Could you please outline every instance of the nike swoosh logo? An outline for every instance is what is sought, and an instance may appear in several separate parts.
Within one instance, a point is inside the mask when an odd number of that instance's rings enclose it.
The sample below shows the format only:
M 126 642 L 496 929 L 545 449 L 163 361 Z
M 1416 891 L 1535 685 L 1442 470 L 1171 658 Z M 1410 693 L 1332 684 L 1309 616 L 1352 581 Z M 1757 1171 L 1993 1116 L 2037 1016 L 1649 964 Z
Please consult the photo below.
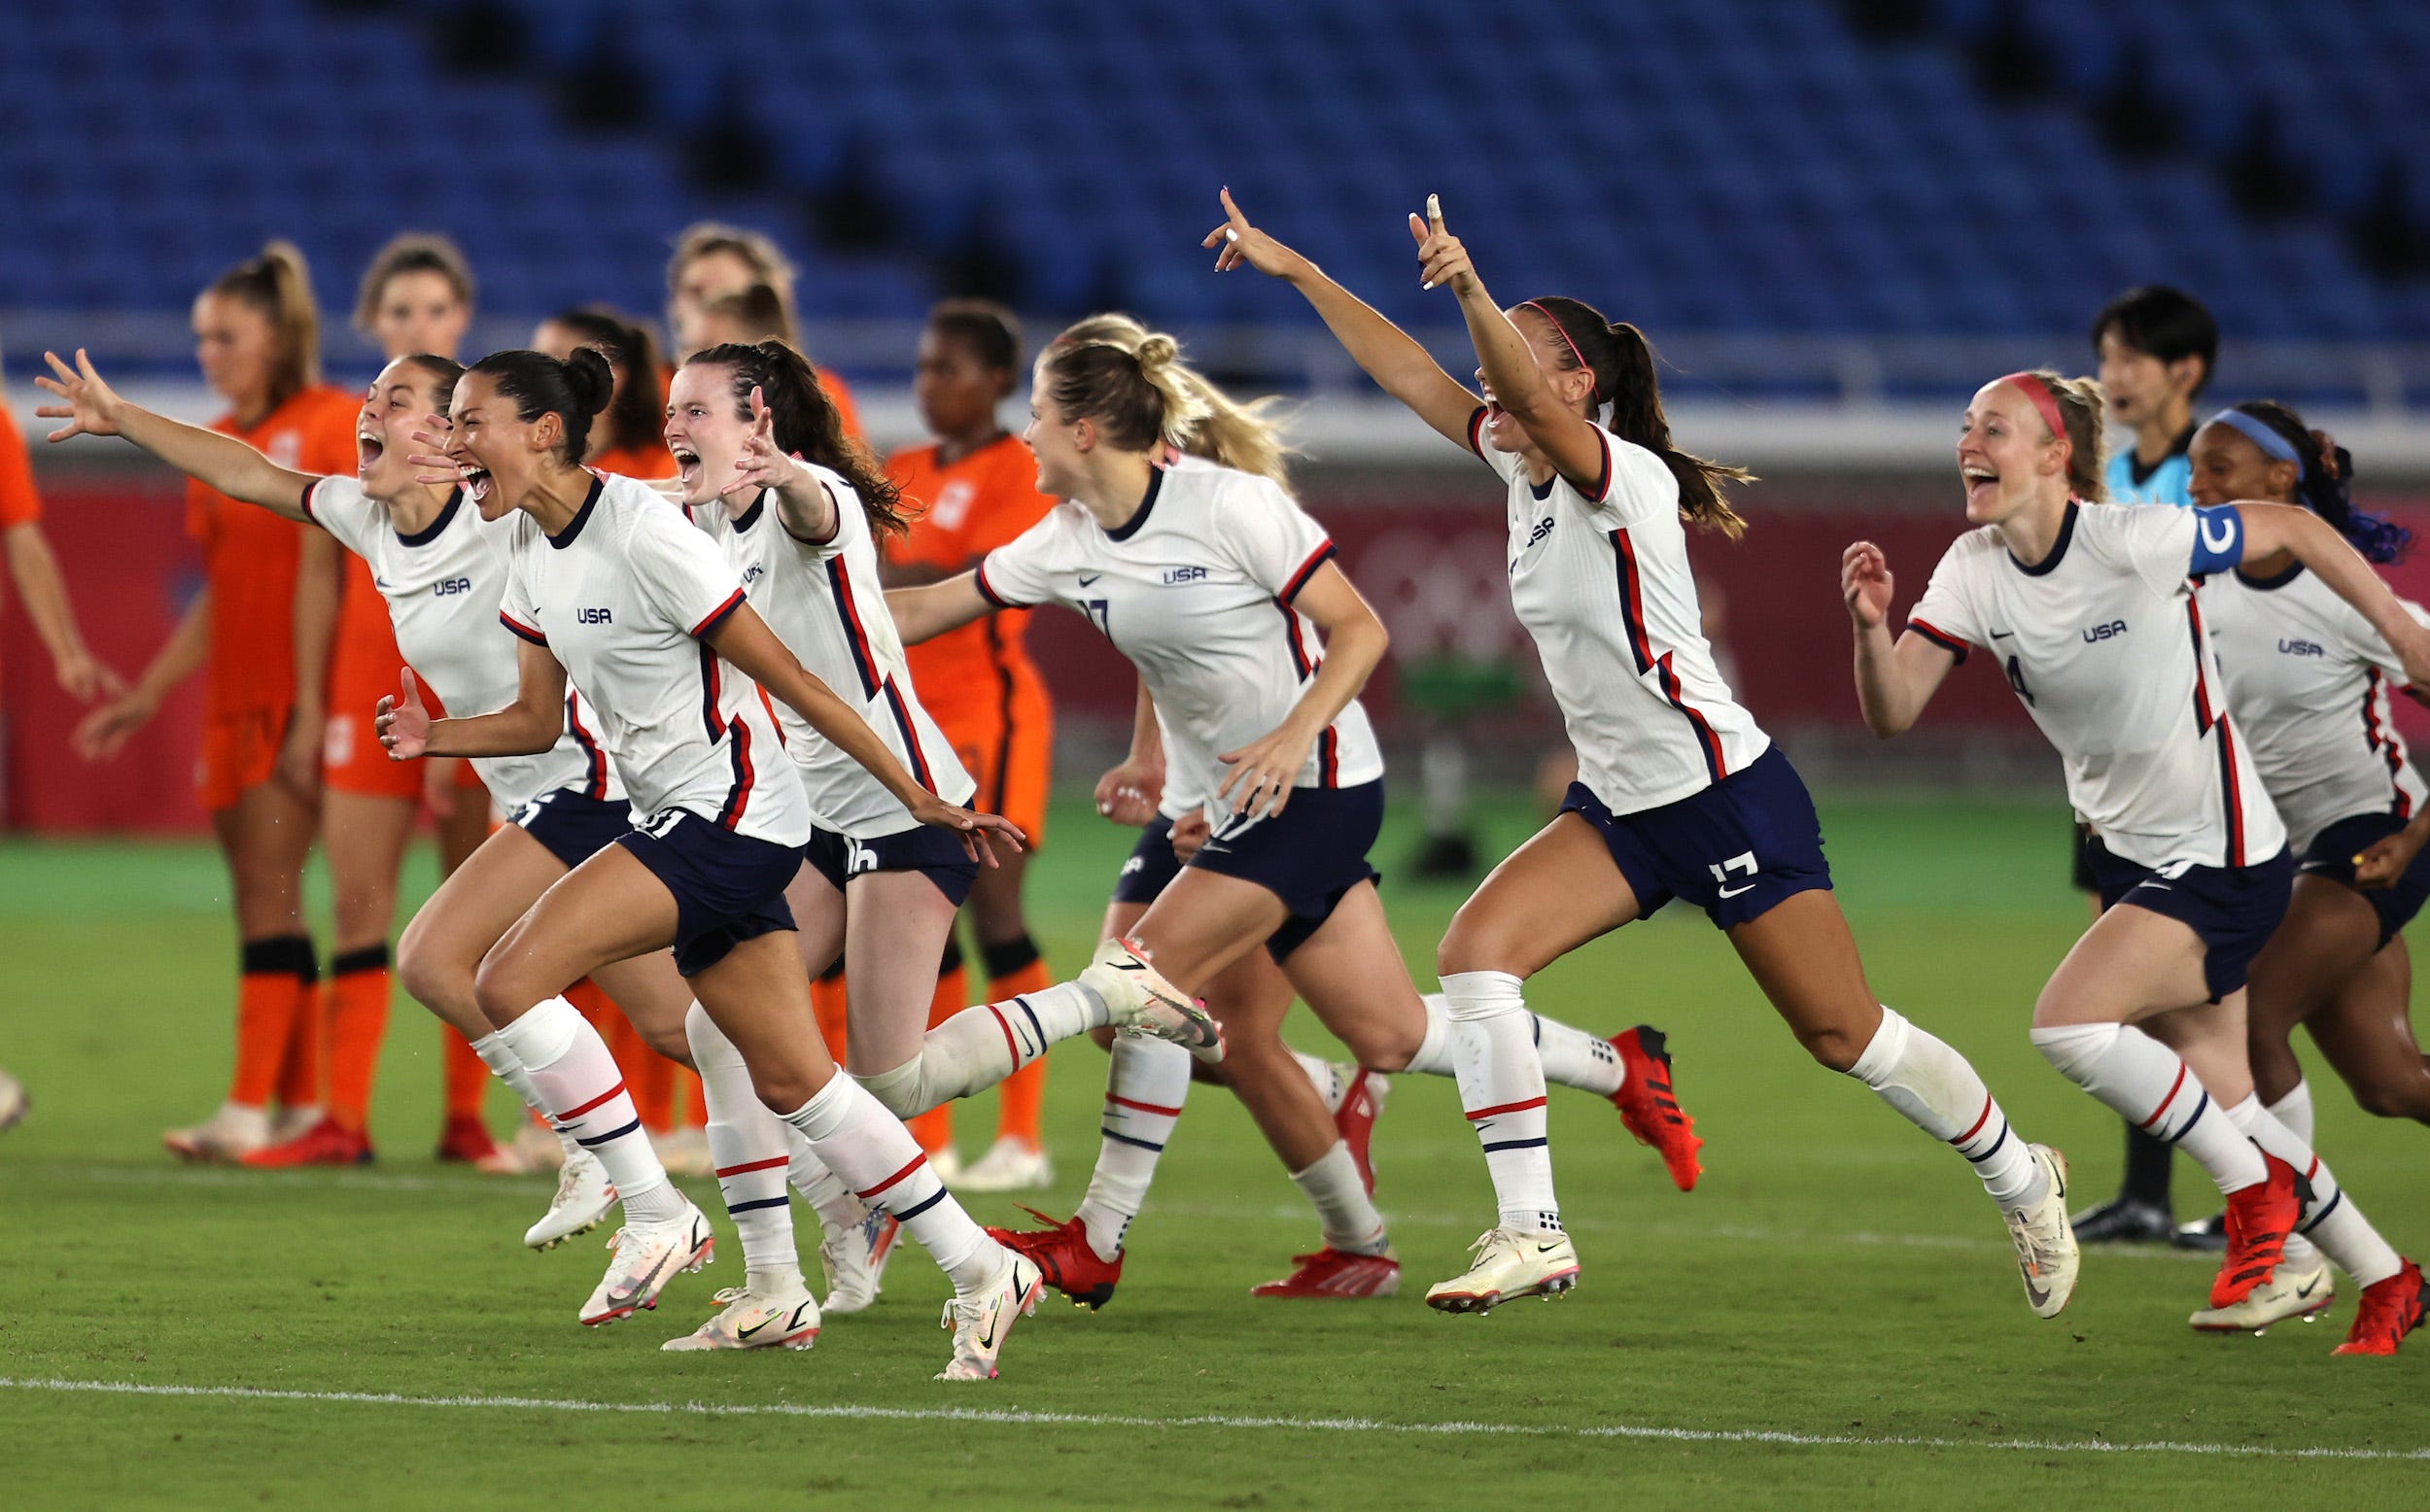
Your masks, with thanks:
M 2049 1289 L 2035 1286 L 2033 1277 L 2029 1273 L 2024 1273 L 2021 1267 L 2030 1300 L 2033 1306 L 2038 1307 L 2046 1303 L 2050 1295 Z
M 748 1338 L 752 1336 L 778 1321 L 778 1317 L 773 1315 L 754 1325 L 738 1330 L 738 1337 Z
M 1993 638 L 2013 638 L 2015 634 L 2012 632 L 2005 633 L 1996 631 L 1993 631 L 1989 633 Z
M 2307 1299 L 2317 1288 L 2320 1282 L 2320 1277 L 2316 1276 L 2297 1290 L 2295 1294 L 2298 1300 Z
M 995 1346 L 996 1335 L 1001 1320 L 1001 1313 L 997 1312 L 989 1317 L 988 1331 L 979 1340 L 979 1347 L 984 1350 L 992 1350 Z
M 1094 574 L 1091 575 L 1082 575 L 1077 578 L 1078 585 L 1083 588 L 1091 587 L 1099 580 L 1102 574 Z
M 1559 1244 L 1545 1245 L 1539 1244 L 1536 1248 L 1538 1254 L 1543 1254 L 1555 1253 L 1562 1248 Z
M 1723 899 L 1732 898 L 1752 890 L 1754 884 L 1750 883 L 1734 889 L 1724 887 L 1718 890 L 1718 896 Z

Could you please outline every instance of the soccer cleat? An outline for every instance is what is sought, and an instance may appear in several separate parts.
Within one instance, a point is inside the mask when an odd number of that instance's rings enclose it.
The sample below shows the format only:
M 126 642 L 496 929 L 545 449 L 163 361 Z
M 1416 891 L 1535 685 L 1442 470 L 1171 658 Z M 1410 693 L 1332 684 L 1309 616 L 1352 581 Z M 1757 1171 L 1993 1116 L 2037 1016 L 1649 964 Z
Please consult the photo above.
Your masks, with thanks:
M 1110 1300 L 1120 1280 L 1124 1255 L 1119 1252 L 1110 1261 L 1100 1257 L 1089 1243 L 1085 1223 L 1077 1217 L 1059 1223 L 1035 1209 L 1023 1205 L 1023 1211 L 1051 1226 L 1041 1231 L 1015 1231 L 989 1226 L 987 1233 L 1038 1266 L 1044 1280 L 1078 1305 L 1097 1311 Z
M 2073 1216 L 2070 1222 L 2079 1243 L 2161 1244 L 2169 1242 L 2175 1228 L 2169 1207 L 2123 1195 Z
M 1289 1276 L 1251 1288 L 1252 1297 L 1345 1299 L 1391 1296 L 1398 1293 L 1401 1271 L 1400 1261 L 1389 1253 L 1379 1255 L 1344 1253 L 1329 1246 L 1314 1254 L 1293 1256 L 1294 1270 Z
M 371 1164 L 376 1155 L 364 1132 L 343 1128 L 335 1119 L 325 1117 L 298 1136 L 253 1150 L 238 1157 L 238 1163 L 256 1169 L 278 1169 L 304 1166 L 339 1166 Z
M 2226 1309 L 2243 1300 L 2259 1286 L 2269 1280 L 2281 1258 L 2283 1247 L 2308 1198 L 2309 1188 L 2286 1162 L 2264 1152 L 2267 1180 L 2227 1196 L 2226 1221 L 2228 1245 L 2209 1295 L 2212 1309 Z
M 859 1313 L 872 1305 L 882 1290 L 883 1273 L 902 1232 L 897 1219 L 880 1209 L 869 1208 L 860 1221 L 821 1241 L 819 1255 L 829 1291 L 821 1306 L 825 1313 L 839 1316 Z
M 1202 1005 L 1189 998 L 1153 968 L 1144 947 L 1125 936 L 1101 942 L 1091 964 L 1077 979 L 1103 1001 L 1116 1030 L 1178 1043 L 1204 1061 L 1221 1061 L 1223 1053 L 1222 1032 Z
M 271 1126 L 267 1110 L 226 1102 L 210 1118 L 194 1126 L 167 1131 L 161 1139 L 165 1149 L 182 1159 L 193 1162 L 235 1163 L 245 1154 L 271 1143 Z
M 2182 1250 L 2216 1253 L 2224 1249 L 2226 1242 L 2225 1214 L 2220 1212 L 2207 1218 L 2178 1225 L 2170 1239 L 2172 1247 Z
M 4 1133 L 23 1120 L 30 1107 L 30 1101 L 21 1083 L 4 1070 L 0 1070 L 0 1133 Z
M 2419 1266 L 2408 1258 L 2398 1274 L 2368 1286 L 2363 1291 L 2358 1314 L 2345 1341 L 2332 1352 L 2337 1355 L 2386 1356 L 2396 1353 L 2404 1337 L 2422 1323 L 2430 1295 L 2425 1293 L 2424 1276 Z
M 2295 1317 L 2308 1323 L 2330 1307 L 2336 1292 L 2328 1262 L 2316 1258 L 2309 1269 L 2299 1271 L 2292 1262 L 2282 1262 L 2269 1281 L 2255 1288 L 2243 1300 L 2229 1307 L 2198 1311 L 2190 1316 L 2190 1324 L 2199 1331 L 2221 1333 L 2251 1332 L 2258 1336 L 2274 1323 Z
M 997 1376 L 997 1357 L 1014 1323 L 1022 1316 L 1033 1316 L 1042 1289 L 1039 1266 L 1024 1256 L 1006 1250 L 995 1273 L 982 1286 L 944 1304 L 940 1326 L 952 1330 L 954 1358 L 934 1379 L 941 1381 L 991 1380 Z
M 2066 1208 L 2067 1164 L 2062 1152 L 2048 1147 L 2034 1143 L 2027 1148 L 2047 1178 L 2048 1187 L 2040 1202 L 2003 1214 L 2017 1253 L 2019 1266 L 2030 1306 L 2038 1318 L 2056 1317 L 2068 1302 L 2078 1276 L 2080 1254 Z
M 602 1162 L 585 1151 L 564 1163 L 558 1187 L 546 1214 L 528 1229 L 523 1241 L 534 1250 L 543 1252 L 598 1226 L 618 1197 Z
M 1335 1126 L 1347 1147 L 1367 1192 L 1371 1196 L 1375 1187 L 1371 1151 L 1372 1132 L 1391 1089 L 1388 1077 L 1360 1068 L 1351 1068 L 1351 1075 L 1346 1079 L 1340 1105 L 1334 1113 Z
M 650 1137 L 663 1168 L 672 1176 L 694 1178 L 710 1178 L 715 1175 L 715 1164 L 703 1128 L 685 1126 Z
M 625 1224 L 607 1243 L 613 1256 L 606 1274 L 584 1307 L 578 1321 L 587 1327 L 614 1323 L 642 1309 L 655 1309 L 661 1289 L 678 1273 L 696 1272 L 713 1260 L 714 1234 L 705 1215 L 686 1199 L 683 1211 L 673 1220 L 648 1225 Z
M 1703 1171 L 1697 1155 L 1703 1141 L 1694 1134 L 1694 1119 L 1680 1107 L 1671 1082 L 1671 1061 L 1663 1032 L 1641 1024 L 1611 1039 L 1624 1069 L 1623 1082 L 1612 1098 L 1629 1131 L 1642 1144 L 1654 1148 L 1660 1154 L 1677 1188 L 1683 1191 L 1692 1190 Z
M 806 1350 L 814 1346 L 820 1327 L 820 1311 L 805 1287 L 798 1283 L 779 1294 L 763 1296 L 746 1287 L 721 1289 L 712 1301 L 718 1310 L 693 1333 L 664 1342 L 662 1352 L 683 1352 L 767 1348 Z
M 958 1181 L 939 1177 L 960 1191 L 992 1192 L 1045 1188 L 1053 1184 L 1053 1167 L 1043 1150 L 1016 1136 L 1000 1136 L 983 1156 L 959 1173 Z
M 322 1121 L 326 1112 L 318 1105 L 283 1106 L 270 1121 L 270 1144 L 281 1144 L 300 1136 Z
M 1504 1302 L 1537 1294 L 1549 1298 L 1574 1289 L 1580 1271 L 1574 1246 L 1566 1234 L 1549 1231 L 1519 1231 L 1497 1228 L 1487 1231 L 1471 1247 L 1475 1257 L 1468 1272 L 1430 1288 L 1425 1298 L 1430 1307 L 1449 1313 L 1483 1313 Z
M 434 1157 L 441 1163 L 467 1163 L 482 1174 L 511 1175 L 528 1174 L 532 1169 L 510 1148 L 499 1146 L 480 1117 L 469 1116 L 449 1116 Z

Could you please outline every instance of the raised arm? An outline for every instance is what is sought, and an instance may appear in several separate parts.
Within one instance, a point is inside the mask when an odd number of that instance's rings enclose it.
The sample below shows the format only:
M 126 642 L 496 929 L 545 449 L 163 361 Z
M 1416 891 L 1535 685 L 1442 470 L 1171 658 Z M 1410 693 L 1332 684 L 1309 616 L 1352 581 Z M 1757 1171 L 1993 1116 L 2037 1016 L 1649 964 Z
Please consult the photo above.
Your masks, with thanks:
M 515 701 L 503 709 L 481 715 L 432 720 L 420 699 L 417 679 L 409 667 L 401 670 L 399 695 L 380 699 L 375 714 L 375 731 L 394 761 L 425 756 L 506 756 L 536 754 L 549 750 L 565 732 L 566 672 L 547 647 L 525 640 L 518 644 L 518 691 Z
M 1852 544 L 1843 555 L 1843 594 L 1855 627 L 1857 694 L 1866 723 L 1876 736 L 1886 739 L 1912 728 L 1961 653 L 1911 628 L 1893 639 L 1887 625 L 1893 581 L 1881 549 L 1867 540 Z
M 173 467 L 227 497 L 263 507 L 292 520 L 308 521 L 302 506 L 304 493 L 320 476 L 281 466 L 240 440 L 158 415 L 123 399 L 104 382 L 81 348 L 73 369 L 52 352 L 44 354 L 54 374 L 37 376 L 35 383 L 66 402 L 38 407 L 37 416 L 69 422 L 47 436 L 54 444 L 81 435 L 121 435 Z
M 1319 737 L 1360 693 L 1390 643 L 1384 625 L 1335 563 L 1327 560 L 1307 581 L 1288 606 L 1307 615 L 1325 635 L 1325 655 L 1320 668 L 1279 728 L 1239 750 L 1217 755 L 1231 766 L 1217 793 L 1230 802 L 1233 812 L 1280 813 Z
M 798 459 L 781 452 L 773 439 L 773 416 L 766 406 L 761 390 L 755 386 L 748 396 L 754 423 L 737 462 L 735 480 L 722 492 L 727 496 L 740 491 L 775 491 L 779 520 L 789 536 L 816 547 L 833 542 L 838 528 L 837 501 L 824 483 Z
M 2239 501 L 2214 510 L 2197 510 L 2197 568 L 2205 565 L 2205 554 L 2218 552 L 2212 517 L 2232 512 L 2240 518 L 2241 552 L 2227 561 L 2259 559 L 2284 550 L 2360 613 L 2401 660 L 2411 684 L 2430 686 L 2430 633 L 2406 610 L 2402 601 L 2363 558 L 2322 517 L 2302 506 L 2257 501 Z
M 1226 189 L 1219 193 L 1228 220 L 1204 237 L 1202 246 L 1220 249 L 1215 268 L 1220 272 L 1244 264 L 1289 284 L 1306 298 L 1349 355 L 1386 392 L 1465 452 L 1471 444 L 1470 423 L 1482 400 L 1443 369 L 1419 343 L 1328 276 L 1314 262 L 1250 224 Z
M 982 618 L 999 607 L 979 589 L 976 570 L 965 571 L 944 581 L 912 587 L 886 589 L 885 598 L 902 642 L 907 645 L 919 644 Z

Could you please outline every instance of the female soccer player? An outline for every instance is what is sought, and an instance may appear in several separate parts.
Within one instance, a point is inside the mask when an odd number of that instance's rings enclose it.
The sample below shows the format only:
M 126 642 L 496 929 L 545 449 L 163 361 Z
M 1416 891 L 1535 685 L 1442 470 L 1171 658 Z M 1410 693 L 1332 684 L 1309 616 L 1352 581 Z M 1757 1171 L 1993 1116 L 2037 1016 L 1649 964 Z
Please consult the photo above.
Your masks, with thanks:
M 998 424 L 998 408 L 1015 390 L 1022 363 L 1021 331 L 1008 311 L 987 301 L 954 300 L 932 308 L 920 340 L 913 396 L 933 443 L 896 453 L 885 464 L 890 479 L 920 509 L 880 568 L 887 587 L 933 582 L 961 571 L 1036 523 L 1056 502 L 1036 490 L 1036 466 L 1024 443 Z M 1053 713 L 1045 683 L 1024 649 L 1024 615 L 1006 614 L 909 649 L 909 667 L 926 706 L 978 786 L 980 806 L 1014 820 L 1028 838 L 1028 850 L 979 876 L 964 910 L 992 1000 L 1043 989 L 1052 979 L 1023 911 L 1022 891 L 1028 856 L 1043 843 L 1053 740 Z M 1053 1181 L 1039 1120 L 1047 1062 L 1041 1058 L 1001 1083 L 997 1133 L 992 1146 L 955 1180 L 967 1191 L 994 1191 L 1042 1187 Z M 966 1002 L 961 949 L 950 938 L 931 1014 L 948 1015 Z
M 2005 1219 L 2035 1315 L 2055 1317 L 2072 1292 L 2078 1257 L 2065 1213 L 2066 1165 L 2056 1151 L 2016 1139 L 1981 1079 L 1958 1052 L 1875 999 L 1831 888 L 1817 818 L 1801 780 L 1712 669 L 1685 550 L 1685 524 L 1737 533 L 1720 485 L 1744 476 L 1673 446 L 1648 344 L 1636 329 L 1564 297 L 1497 308 L 1430 196 L 1428 220 L 1409 217 L 1424 287 L 1450 287 L 1477 350 L 1483 400 L 1446 374 L 1419 345 L 1303 258 L 1252 226 L 1225 192 L 1226 223 L 1207 235 L 1221 271 L 1244 264 L 1292 284 L 1369 374 L 1445 438 L 1472 451 L 1506 481 L 1513 608 L 1534 637 L 1580 766 L 1561 815 L 1496 869 L 1460 911 L 1438 952 L 1450 1009 L 1488 1054 L 1462 1057 L 1460 1090 L 1507 1196 L 1502 1224 L 1482 1237 L 1476 1268 L 1429 1294 L 1438 1305 L 1461 1309 L 1564 1283 L 1579 1263 L 1567 1241 L 1530 1212 L 1555 1213 L 1543 1110 L 1544 1086 L 1523 1000 L 1524 980 L 1557 958 L 1683 896 L 1706 911 L 1804 1046 L 1822 1065 L 1858 1078 L 1895 1110 L 1967 1157 Z
M 765 333 L 802 350 L 795 295 L 796 269 L 782 251 L 767 234 L 711 221 L 686 226 L 668 264 L 668 326 L 677 361 L 720 339 L 722 332 L 703 320 L 712 302 L 725 296 L 744 295 L 753 321 L 764 319 L 764 307 L 752 292 L 762 286 L 775 295 L 781 318 L 781 327 Z M 862 434 L 850 390 L 838 373 L 818 366 L 819 384 L 840 415 L 848 436 Z
M 2285 912 L 2292 872 L 2283 825 L 2263 788 L 2225 692 L 2189 576 L 2290 558 L 2368 620 L 2414 681 L 2430 674 L 2430 636 L 2327 522 L 2304 508 L 2256 501 L 2187 510 L 2100 509 L 2100 391 L 2093 382 L 2034 371 L 1985 384 L 1966 410 L 1956 452 L 1973 530 L 1951 546 L 1895 641 L 1887 624 L 1893 584 L 1883 553 L 1865 541 L 1843 556 L 1843 588 L 1855 627 L 1857 694 L 1869 726 L 1886 739 L 1912 726 L 1952 667 L 1978 645 L 2001 661 L 2012 687 L 2064 758 L 2070 802 L 2100 844 L 2094 857 L 2105 909 L 2040 993 L 2031 1037 L 2048 1060 L 2112 1110 L 2176 1145 L 2208 1170 L 2227 1200 L 2227 1251 L 2205 1314 L 2220 1315 L 2243 1302 L 2278 1269 L 2287 1236 L 2299 1226 L 2366 1288 L 2344 1354 L 2389 1354 L 2421 1317 L 2422 1273 L 2380 1239 L 2304 1139 L 2264 1109 L 2247 1069 L 2246 970 Z
M 672 945 L 703 1014 L 738 1051 L 762 1101 L 802 1131 L 818 1160 L 920 1240 L 954 1280 L 952 1380 L 991 1378 L 1005 1332 L 1038 1294 L 1036 1268 L 989 1240 L 943 1188 L 899 1122 L 829 1059 L 816 1033 L 784 892 L 812 834 L 811 808 L 760 692 L 764 687 L 822 738 L 867 767 L 919 822 L 955 830 L 977 860 L 991 835 L 1020 839 L 1004 820 L 960 809 L 922 788 L 850 705 L 808 674 L 746 602 L 742 577 L 646 485 L 583 469 L 587 431 L 613 386 L 606 359 L 582 349 L 565 363 L 535 352 L 493 353 L 461 379 L 444 451 L 479 513 L 493 522 L 510 513 L 502 619 L 523 638 L 516 700 L 494 714 L 432 721 L 407 680 L 401 700 L 383 701 L 383 740 L 394 754 L 511 755 L 543 751 L 559 738 L 569 680 L 592 714 L 644 821 L 553 884 L 481 962 L 475 1001 L 526 1065 L 547 1105 L 607 1166 L 626 1210 L 609 1269 L 583 1317 L 599 1321 L 652 1304 L 667 1277 L 710 1258 L 711 1233 L 699 1210 L 663 1182 L 636 1195 L 653 1164 L 607 1047 L 561 993 L 597 969 Z
M 646 480 L 671 478 L 677 471 L 661 434 L 665 395 L 657 345 L 647 329 L 606 305 L 591 305 L 563 311 L 541 322 L 533 334 L 534 348 L 564 361 L 576 347 L 590 346 L 608 359 L 616 386 L 584 463 L 594 470 Z
M 164 646 L 126 692 L 94 709 L 76 729 L 76 744 L 88 761 L 108 760 L 152 718 L 174 686 L 207 664 L 209 670 L 197 788 L 229 869 L 241 945 L 235 1068 L 226 1100 L 204 1123 L 164 1134 L 164 1147 L 185 1159 L 230 1161 L 313 1126 L 320 1118 L 318 965 L 301 911 L 301 870 L 317 826 L 321 732 L 297 724 L 293 613 L 302 531 L 295 524 L 241 506 L 195 481 L 188 490 L 188 528 L 202 546 L 206 582 Z M 211 426 L 300 471 L 336 472 L 353 467 L 355 400 L 320 383 L 318 316 L 304 260 L 290 244 L 273 241 L 258 256 L 222 274 L 196 300 L 192 317 L 202 375 L 230 408 Z M 267 1107 L 275 1095 L 285 1112 L 274 1126 Z
M 2199 595 L 2225 680 L 2228 703 L 2262 783 L 2287 826 L 2299 868 L 2286 915 L 2251 966 L 2248 1045 L 2256 1092 L 2274 1117 L 2308 1142 L 2312 1124 L 2310 1095 L 2289 1039 L 2300 1022 L 2369 1112 L 2430 1122 L 2430 1072 L 2410 1025 L 2410 958 L 2400 932 L 2430 894 L 2430 863 L 2419 860 L 2425 790 L 2389 717 L 2389 690 L 2408 681 L 2400 659 L 2363 618 L 2285 551 L 2258 559 L 2248 551 L 2244 564 L 2207 578 Z M 2283 405 L 2254 400 L 2219 412 L 2196 432 L 2191 451 L 2193 502 L 2215 508 L 2242 498 L 2301 505 L 2317 514 L 2375 565 L 2398 560 L 2412 538 L 2403 528 L 2352 507 L 2350 457 Z M 2333 1282 L 2310 1243 L 2296 1235 L 2277 1273 L 2214 1325 L 2258 1328 L 2279 1319 L 2321 1312 L 2331 1302 Z

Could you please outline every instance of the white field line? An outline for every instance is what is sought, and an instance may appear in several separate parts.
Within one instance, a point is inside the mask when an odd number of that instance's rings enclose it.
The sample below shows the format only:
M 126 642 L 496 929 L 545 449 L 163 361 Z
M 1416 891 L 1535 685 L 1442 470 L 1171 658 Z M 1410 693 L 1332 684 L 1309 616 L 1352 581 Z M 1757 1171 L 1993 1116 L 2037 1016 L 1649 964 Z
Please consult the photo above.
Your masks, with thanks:
M 2287 1460 L 2430 1461 L 2430 1449 L 2379 1449 L 2326 1446 L 2268 1446 L 2211 1442 L 2000 1439 L 1975 1440 L 1935 1436 L 1826 1434 L 1753 1428 L 1708 1429 L 1624 1425 L 1568 1426 L 1467 1421 L 1404 1423 L 1359 1418 L 1301 1418 L 1206 1414 L 1160 1417 L 981 1408 L 893 1408 L 846 1404 L 659 1402 L 620 1402 L 512 1396 L 442 1395 L 149 1385 L 140 1383 L 0 1377 L 0 1389 L 44 1392 L 407 1407 L 736 1418 L 753 1417 L 1123 1428 L 1193 1428 L 1593 1440 L 1632 1440 L 1706 1444 L 1758 1444 L 1801 1448 L 1976 1450 L 2039 1454 L 2170 1455 Z

